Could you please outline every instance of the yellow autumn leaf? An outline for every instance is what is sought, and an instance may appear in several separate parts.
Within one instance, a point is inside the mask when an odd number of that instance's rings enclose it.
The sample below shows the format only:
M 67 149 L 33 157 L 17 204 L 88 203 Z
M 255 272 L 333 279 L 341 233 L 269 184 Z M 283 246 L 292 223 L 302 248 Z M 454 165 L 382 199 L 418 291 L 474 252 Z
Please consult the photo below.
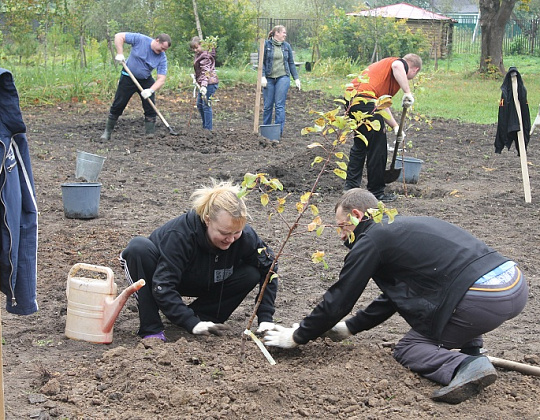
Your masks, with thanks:
M 347 173 L 341 169 L 335 168 L 333 171 L 335 175 L 336 175 L 342 179 L 345 180 L 347 176 Z
M 304 204 L 308 202 L 311 196 L 311 192 L 305 192 L 301 197 L 300 201 Z

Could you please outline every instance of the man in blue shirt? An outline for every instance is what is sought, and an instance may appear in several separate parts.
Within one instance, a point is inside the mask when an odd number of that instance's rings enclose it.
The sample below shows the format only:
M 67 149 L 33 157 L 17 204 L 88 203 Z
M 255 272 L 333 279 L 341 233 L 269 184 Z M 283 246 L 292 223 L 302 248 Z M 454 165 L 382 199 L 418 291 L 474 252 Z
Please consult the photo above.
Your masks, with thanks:
M 145 131 L 147 136 L 152 136 L 155 132 L 155 125 L 157 114 L 154 108 L 148 103 L 147 98 L 155 102 L 155 92 L 161 88 L 165 83 L 167 71 L 167 58 L 165 52 L 171 45 L 171 37 L 164 33 L 159 35 L 154 39 L 138 33 L 120 32 L 115 35 L 114 41 L 117 53 L 115 60 L 121 63 L 124 61 L 143 89 L 141 92 L 126 71 L 122 70 L 114 100 L 110 109 L 105 130 L 101 137 L 102 140 L 110 140 L 113 131 L 117 121 L 134 93 L 140 93 L 145 117 Z M 126 62 L 123 52 L 124 42 L 132 46 L 130 54 Z M 157 72 L 157 79 L 152 78 L 152 72 L 155 68 Z

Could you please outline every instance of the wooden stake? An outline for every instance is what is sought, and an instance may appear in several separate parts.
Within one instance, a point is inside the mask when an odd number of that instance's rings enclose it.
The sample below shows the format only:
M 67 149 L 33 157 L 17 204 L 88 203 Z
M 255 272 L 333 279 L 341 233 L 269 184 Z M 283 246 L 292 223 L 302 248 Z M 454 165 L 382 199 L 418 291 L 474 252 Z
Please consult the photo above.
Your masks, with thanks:
M 256 94 L 254 116 L 254 133 L 258 133 L 259 121 L 260 115 L 261 89 L 261 82 L 263 66 L 264 50 L 264 43 L 265 41 L 263 37 L 259 41 L 259 56 L 257 74 L 257 81 Z
M 535 366 L 499 358 L 488 356 L 488 358 L 493 365 L 499 367 L 515 371 L 529 375 L 540 376 L 540 367 Z
M 520 130 L 518 133 L 518 142 L 519 150 L 523 181 L 524 188 L 525 202 L 527 203 L 531 203 L 531 194 L 527 160 L 527 155 L 525 145 L 523 130 L 523 124 L 520 103 L 519 104 L 517 81 L 517 76 L 514 71 L 511 76 L 512 80 L 512 85 L 514 101 L 519 121 L 520 126 Z

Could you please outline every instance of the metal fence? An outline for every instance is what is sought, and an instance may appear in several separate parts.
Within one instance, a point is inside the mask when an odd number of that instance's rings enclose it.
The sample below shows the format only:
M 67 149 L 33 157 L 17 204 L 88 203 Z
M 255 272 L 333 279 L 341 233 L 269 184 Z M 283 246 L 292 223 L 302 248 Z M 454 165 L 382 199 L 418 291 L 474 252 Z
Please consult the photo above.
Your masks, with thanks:
M 540 38 L 539 27 L 540 21 L 536 19 L 528 20 L 511 20 L 506 24 L 503 40 L 503 53 L 507 55 L 518 54 L 540 55 Z M 476 18 L 472 17 L 462 18 L 454 25 L 451 49 L 453 53 L 467 53 L 480 54 L 481 50 L 481 28 Z
M 503 54 L 519 54 L 540 55 L 540 19 L 531 19 L 529 20 L 510 20 L 506 26 L 503 41 Z M 287 29 L 287 41 L 295 48 L 311 48 L 310 38 L 312 34 L 313 20 L 300 19 L 258 18 L 257 23 L 259 30 L 257 38 L 265 37 L 275 25 L 284 25 Z M 481 30 L 477 18 L 473 16 L 461 16 L 454 25 L 451 49 L 452 53 L 462 53 L 481 54 Z
M 259 33 L 257 35 L 257 39 L 267 37 L 272 28 L 278 25 L 282 25 L 286 27 L 287 31 L 287 42 L 289 42 L 293 48 L 311 48 L 310 38 L 311 34 L 311 29 L 314 21 L 310 19 L 291 19 L 269 18 L 257 18 L 257 25 L 259 29 Z

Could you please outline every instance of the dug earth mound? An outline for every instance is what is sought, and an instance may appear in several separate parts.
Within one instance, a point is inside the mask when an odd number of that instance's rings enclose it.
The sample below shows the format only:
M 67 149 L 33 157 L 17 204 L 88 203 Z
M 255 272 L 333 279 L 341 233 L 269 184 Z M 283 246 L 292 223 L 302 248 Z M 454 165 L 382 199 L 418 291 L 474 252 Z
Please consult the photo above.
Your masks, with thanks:
M 27 126 L 39 208 L 38 297 L 40 311 L 24 318 L 3 312 L 3 364 L 6 418 L 117 419 L 289 419 L 312 418 L 369 419 L 438 418 L 483 419 L 502 418 L 539 419 L 540 378 L 498 367 L 498 380 L 478 396 L 456 406 L 432 401 L 429 396 L 440 386 L 402 367 L 392 357 L 392 347 L 409 328 L 397 315 L 384 324 L 338 344 L 322 338 L 293 350 L 269 349 L 277 365 L 271 366 L 256 345 L 242 334 L 253 309 L 254 295 L 250 295 L 228 322 L 231 328 L 226 336 L 195 337 L 167 322 L 166 327 L 167 343 L 137 338 L 138 319 L 134 298 L 130 298 L 116 321 L 112 344 L 97 344 L 65 338 L 67 274 L 74 264 L 81 262 L 112 268 L 119 291 L 126 287 L 117 257 L 133 235 L 146 235 L 169 219 L 188 209 L 190 192 L 214 178 L 241 181 L 245 172 L 265 172 L 280 179 L 289 195 L 285 219 L 292 220 L 300 194 L 312 188 L 318 166 L 310 166 L 317 152 L 306 147 L 318 137 L 300 135 L 300 129 L 313 124 L 309 110 L 328 111 L 337 105 L 321 93 L 289 90 L 285 133 L 279 144 L 270 143 L 253 131 L 254 86 L 220 87 L 214 110 L 215 124 L 214 137 L 205 135 L 188 89 L 173 97 L 158 97 L 158 107 L 179 136 L 173 136 L 159 121 L 155 138 L 145 138 L 141 105 L 135 97 L 119 121 L 110 142 L 100 143 L 109 105 L 73 103 L 23 109 Z M 519 159 L 513 150 L 494 154 L 495 125 L 477 125 L 437 119 L 430 124 L 407 119 L 406 140 L 412 143 L 406 154 L 424 161 L 417 184 L 393 183 L 387 188 L 399 195 L 393 205 L 401 215 L 431 215 L 461 226 L 520 264 L 530 287 L 529 301 L 523 313 L 485 337 L 487 355 L 540 366 L 539 285 L 536 247 L 540 240 L 540 185 L 535 134 L 528 151 L 532 204 L 525 204 Z M 325 290 L 336 280 L 346 251 L 334 229 L 327 228 L 319 238 L 310 234 L 295 234 L 280 262 L 280 283 L 275 320 L 286 327 L 301 320 L 318 303 Z M 77 149 L 107 157 L 98 180 L 102 185 L 98 217 L 87 220 L 65 218 L 60 184 L 74 180 Z M 287 225 L 277 217 L 269 218 L 257 195 L 248 195 L 251 224 L 275 250 L 287 231 Z M 343 181 L 328 172 L 318 185 L 316 203 L 325 221 L 333 222 L 333 205 L 342 192 Z M 312 252 L 324 249 L 329 269 L 311 263 Z M 371 285 L 354 310 L 366 305 L 379 291 Z

